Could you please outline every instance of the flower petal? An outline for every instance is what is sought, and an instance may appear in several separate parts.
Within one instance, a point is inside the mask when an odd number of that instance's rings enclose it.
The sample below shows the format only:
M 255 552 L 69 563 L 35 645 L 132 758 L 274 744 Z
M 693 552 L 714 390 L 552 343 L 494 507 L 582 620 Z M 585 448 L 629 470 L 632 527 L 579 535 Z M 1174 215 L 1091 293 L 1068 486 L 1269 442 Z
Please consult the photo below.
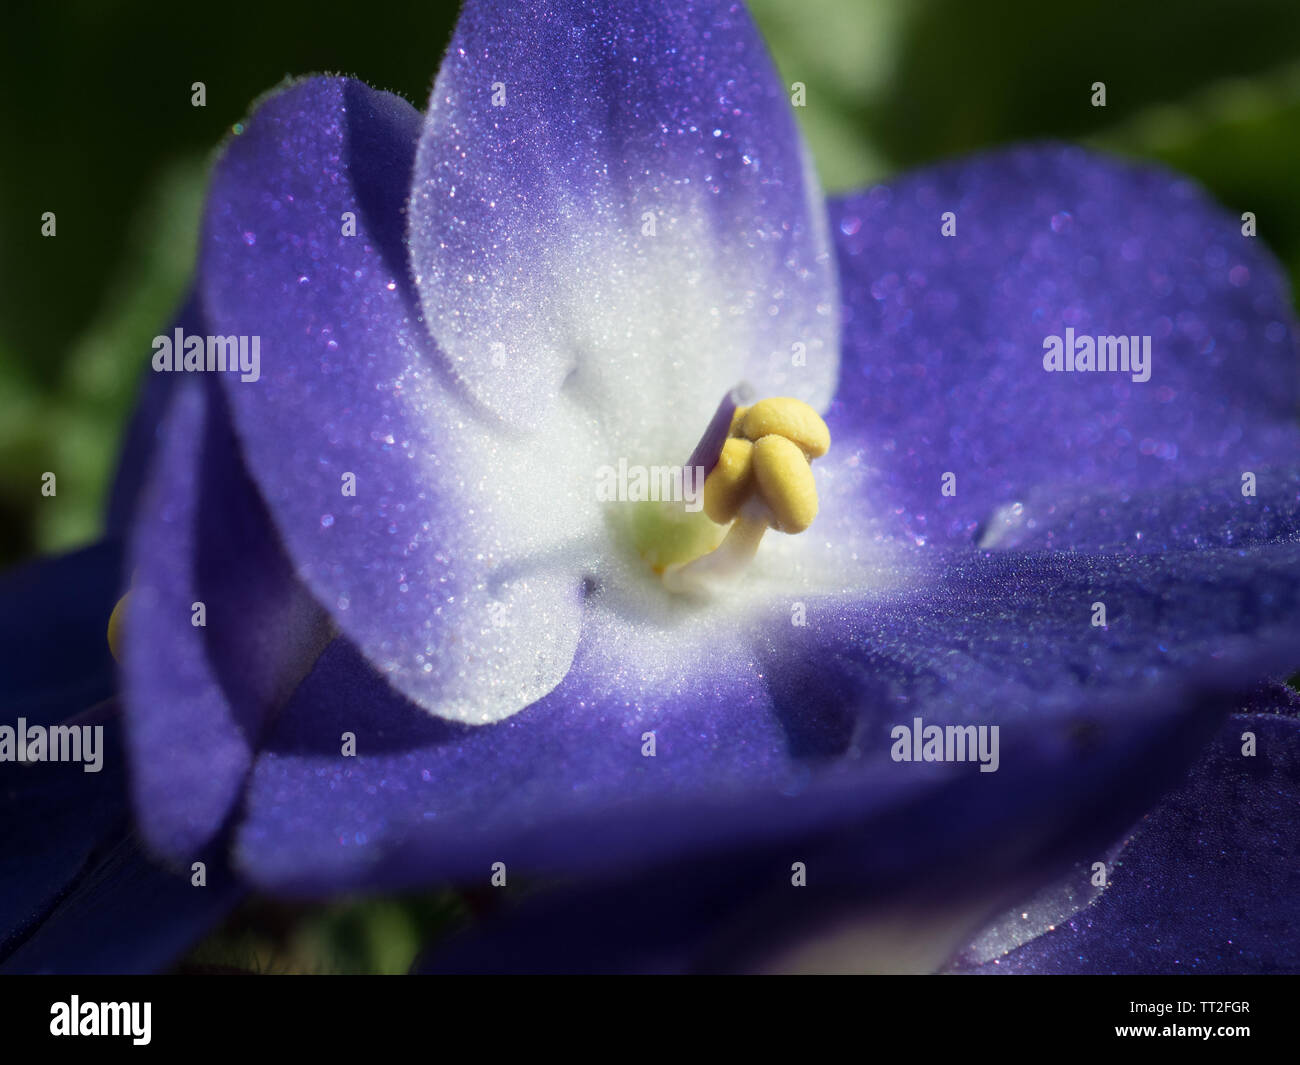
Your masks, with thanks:
M 763 394 L 791 394 L 823 408 L 835 386 L 837 354 L 833 268 L 820 193 L 782 85 L 742 4 L 711 0 L 669 6 L 566 0 L 541 6 L 473 0 L 466 5 L 433 90 L 416 168 L 410 223 L 412 255 L 423 311 L 452 371 L 477 400 L 513 424 L 539 425 L 560 395 L 599 415 L 626 440 L 618 454 L 655 444 L 665 450 L 656 460 L 683 462 L 721 395 L 745 377 Z
M 790 779 L 779 725 L 763 712 L 765 686 L 743 657 L 684 691 L 638 684 L 635 673 L 608 674 L 602 648 L 585 647 L 563 684 L 547 697 L 506 722 L 482 728 L 431 720 L 391 690 L 344 641 L 335 641 L 275 724 L 250 782 L 246 819 L 237 838 L 237 862 L 261 884 L 306 891 L 328 890 L 344 884 L 413 884 L 439 877 L 484 877 L 498 858 L 565 868 L 570 860 L 598 863 L 675 843 L 676 822 L 703 805 L 727 806 L 733 793 L 760 779 L 778 788 Z M 356 736 L 356 757 L 341 757 L 339 737 L 346 731 Z M 590 834 L 594 820 L 616 829 L 600 841 Z M 648 732 L 656 733 L 656 756 L 642 755 Z M 621 832 L 627 816 L 638 823 L 635 832 Z
M 102 726 L 102 769 L 88 773 L 81 762 L 45 762 L 16 766 L 5 763 L 0 791 L 0 959 L 19 946 L 48 916 L 105 842 L 124 829 L 129 815 L 120 724 L 112 706 L 80 717 L 54 718 L 39 723 Z M 4 723 L 12 728 L 16 722 L 12 719 Z
M 980 548 L 1003 550 L 1012 548 L 1133 552 L 1163 552 L 1178 549 L 1242 547 L 1300 540 L 1300 466 L 1258 465 L 1251 471 L 1254 494 L 1242 494 L 1242 482 L 1233 470 L 1211 480 L 1171 483 L 1134 493 L 1118 487 L 1061 489 L 1043 485 L 1025 492 L 1022 502 L 998 509 L 976 532 Z
M 0 972 L 143 972 L 162 967 L 229 907 L 240 891 L 214 856 L 205 856 L 211 870 L 207 889 L 191 888 L 188 867 L 184 876 L 167 874 L 142 856 L 131 827 L 122 721 L 115 701 L 99 702 L 115 689 L 114 665 L 107 651 L 106 627 L 121 581 L 121 549 L 109 541 L 74 554 L 27 565 L 0 581 L 0 622 L 6 682 L 6 723 L 102 728 L 97 771 L 87 772 L 83 762 L 43 762 L 0 769 Z
M 30 562 L 0 576 L 0 672 L 5 678 L 3 694 L 4 719 L 24 716 L 33 724 L 53 723 L 111 697 L 115 689 L 115 667 L 106 638 L 108 618 L 120 593 L 122 547 L 111 539 L 68 555 Z
M 1225 494 L 1240 493 L 1243 473 L 1290 459 L 1298 449 L 1296 333 L 1284 275 L 1266 248 L 1186 178 L 1101 157 L 1071 146 L 1015 148 L 925 170 L 833 203 L 845 319 L 844 360 L 839 392 L 828 420 L 840 453 L 830 456 L 869 507 L 916 540 L 970 542 L 997 515 L 1040 485 L 1060 493 L 1079 486 L 1142 490 L 1171 482 L 1218 481 Z M 1151 336 L 1150 379 L 1140 383 L 1124 372 L 1045 372 L 1044 341 L 1069 329 L 1079 336 Z M 943 236 L 941 215 L 955 213 L 956 236 Z M 941 495 L 941 477 L 956 475 L 956 495 Z
M 1293 973 L 1300 971 L 1300 940 L 1295 931 L 1295 900 L 1300 891 L 1300 839 L 1294 814 L 1300 802 L 1300 728 L 1292 692 L 1290 714 L 1233 714 L 1182 785 L 1142 820 L 1112 866 L 1107 888 L 1075 917 L 997 959 L 961 971 L 1004 973 L 1172 974 Z M 1254 735 L 1255 754 L 1243 755 L 1245 733 Z
M 136 402 L 120 446 L 120 452 L 107 507 L 106 526 L 111 534 L 125 536 L 152 466 L 164 416 L 171 400 L 175 378 L 169 374 L 153 372 L 151 365 L 143 372 Z M 197 326 L 202 321 L 195 297 L 192 292 L 177 315 L 177 320 L 187 332 L 199 332 Z
M 1041 854 L 1078 844 L 1081 823 L 1120 829 L 1159 794 L 1236 691 L 1288 661 L 1300 632 L 1300 544 L 1243 551 L 1210 551 L 1100 559 L 1076 555 L 975 554 L 935 563 L 918 586 L 866 599 L 809 601 L 804 628 L 782 607 L 758 636 L 717 627 L 711 669 L 685 671 L 672 685 L 636 666 L 635 645 L 592 606 L 575 666 L 560 688 L 509 723 L 478 731 L 418 724 L 342 646 L 332 647 L 279 720 L 255 769 L 237 845 L 242 867 L 263 885 L 315 891 L 337 886 L 395 886 L 441 877 L 483 877 L 493 860 L 527 872 L 607 871 L 826 833 L 821 852 L 864 880 L 897 878 L 977 841 L 984 850 L 1029 832 Z M 968 764 L 902 763 L 891 760 L 892 728 L 918 717 L 937 725 L 989 724 L 1001 727 L 1001 768 L 987 774 Z M 1109 629 L 1091 627 L 1091 605 L 1100 595 L 1110 607 Z M 359 757 L 339 759 L 338 735 L 356 732 Z M 1045 826 L 1035 811 L 1046 801 L 1061 815 Z M 641 755 L 647 731 L 656 734 L 658 756 Z
M 549 444 L 522 443 L 484 422 L 444 381 L 409 287 L 401 225 L 420 118 L 404 101 L 340 78 L 303 81 L 265 101 L 227 148 L 214 176 L 205 223 L 199 286 L 210 328 L 219 334 L 261 336 L 261 380 L 222 376 L 244 455 L 297 571 L 339 626 L 398 689 L 443 717 L 480 721 L 507 716 L 554 687 L 569 665 L 578 635 L 580 578 L 564 552 L 599 525 L 589 481 L 581 482 L 563 434 Z
M 1 724 L 14 729 L 23 718 L 28 726 L 102 723 L 104 730 L 102 770 L 87 774 L 81 763 L 4 764 L 0 771 L 0 957 L 15 947 L 64 892 L 102 840 L 127 817 L 124 763 L 116 714 L 108 700 L 115 690 L 115 668 L 106 640 L 107 621 L 120 590 L 122 549 L 115 541 L 109 541 L 60 557 L 34 561 L 0 577 L 0 671 L 5 679 Z
M 50 912 L 39 928 L 0 965 L 2 973 L 134 974 L 159 972 L 213 928 L 247 892 L 216 855 L 209 853 L 194 855 L 204 862 L 204 885 L 194 885 L 191 866 L 171 871 L 152 862 L 128 831 L 122 831 L 81 877 L 75 889 Z
M 786 951 L 772 949 L 793 927 L 817 934 L 820 917 L 843 902 L 841 884 L 805 839 L 791 839 L 784 848 L 711 860 L 705 857 L 620 879 L 534 891 L 517 900 L 504 890 L 499 908 L 419 959 L 417 971 L 438 973 L 677 972 L 786 968 L 802 960 L 821 972 L 839 962 L 849 971 L 902 972 L 927 937 L 940 944 L 953 902 L 963 894 L 971 905 L 999 879 L 986 853 L 969 868 L 943 868 L 924 891 L 914 886 L 904 907 L 873 892 L 880 884 L 862 883 L 847 920 L 830 923 L 832 950 L 810 955 L 806 948 L 818 939 L 795 940 Z M 994 973 L 1285 972 L 1300 964 L 1292 921 L 1296 848 L 1289 814 L 1300 786 L 1296 728 L 1300 697 L 1282 690 L 1290 715 L 1233 714 L 1194 768 L 1189 782 L 1174 790 L 1131 834 L 1117 864 L 1108 857 L 1111 883 L 1099 900 L 1036 939 L 982 966 L 961 962 L 952 971 Z M 1075 849 L 1089 858 L 1075 869 L 1073 894 L 1093 876 L 1092 861 L 1106 853 L 1079 838 Z M 1259 763 L 1241 756 L 1242 734 L 1256 733 Z M 807 882 L 798 888 L 791 884 L 790 857 L 803 858 Z M 931 890 L 939 876 L 949 882 L 948 895 Z M 1018 904 L 1012 913 L 1018 926 L 1026 915 Z
M 453 936 L 416 961 L 415 972 L 433 974 L 509 974 L 676 973 L 730 968 L 739 948 L 763 944 L 771 930 L 763 921 L 775 907 L 780 923 L 788 923 L 791 909 L 806 910 L 820 902 L 820 892 L 791 888 L 788 864 L 768 856 L 766 860 L 693 862 L 625 880 L 586 883 L 572 888 L 539 892 Z
M 143 835 L 156 851 L 183 862 L 214 836 L 236 802 L 267 717 L 282 703 L 330 637 L 326 615 L 294 576 L 261 503 L 240 462 L 219 390 L 211 382 L 189 379 L 178 386 L 164 422 L 154 470 L 142 498 L 130 549 L 134 580 L 126 614 L 123 664 L 134 799 Z

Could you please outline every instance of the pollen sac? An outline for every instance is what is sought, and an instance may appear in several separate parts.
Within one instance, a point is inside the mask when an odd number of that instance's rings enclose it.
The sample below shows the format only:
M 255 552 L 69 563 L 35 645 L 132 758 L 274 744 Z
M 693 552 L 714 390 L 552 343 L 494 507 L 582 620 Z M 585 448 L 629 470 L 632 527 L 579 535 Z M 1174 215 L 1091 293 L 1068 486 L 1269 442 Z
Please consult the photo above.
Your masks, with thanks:
M 110 615 L 107 630 L 107 638 L 111 654 L 116 661 L 121 662 L 124 651 L 124 620 L 130 593 L 129 591 L 118 601 Z
M 806 454 L 799 445 L 782 435 L 770 434 L 762 437 L 753 444 L 752 466 L 758 489 L 772 516 L 772 527 L 784 533 L 800 533 L 811 525 L 818 512 L 818 501 L 814 477 Z
M 751 407 L 738 405 L 734 410 L 730 424 L 729 433 L 730 436 L 742 436 L 741 426 Z
M 703 493 L 703 509 L 710 519 L 719 524 L 726 524 L 734 518 L 741 506 L 752 493 L 754 483 L 752 457 L 754 446 L 749 440 L 732 436 L 725 441 L 717 463 L 705 481 Z
M 786 397 L 762 399 L 747 409 L 739 423 L 740 433 L 749 440 L 756 442 L 765 436 L 776 435 L 796 444 L 808 460 L 826 455 L 830 445 L 830 434 L 825 422 L 811 407 L 799 400 Z

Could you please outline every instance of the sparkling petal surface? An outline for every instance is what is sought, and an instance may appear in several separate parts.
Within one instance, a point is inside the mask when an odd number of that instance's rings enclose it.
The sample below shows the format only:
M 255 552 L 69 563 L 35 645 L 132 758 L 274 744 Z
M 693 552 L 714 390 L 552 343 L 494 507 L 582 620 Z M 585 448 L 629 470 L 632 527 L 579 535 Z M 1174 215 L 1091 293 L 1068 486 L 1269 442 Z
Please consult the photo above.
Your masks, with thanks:
M 569 437 L 554 433 L 541 444 L 512 440 L 493 419 L 485 420 L 444 381 L 410 290 L 402 235 L 403 209 L 418 131 L 418 115 L 401 100 L 343 79 L 314 79 L 267 99 L 229 146 L 216 171 L 205 222 L 200 287 L 214 333 L 262 336 L 262 375 L 260 381 L 223 380 L 247 460 L 300 575 L 339 625 L 396 687 L 441 716 L 480 722 L 507 716 L 552 689 L 567 668 L 577 641 L 580 580 L 570 553 L 598 524 L 589 480 L 567 450 Z M 352 216 L 356 235 L 342 232 Z
M 715 646 L 716 670 L 681 677 L 679 690 L 644 672 L 619 643 L 617 626 L 588 624 L 574 668 L 558 690 L 502 727 L 465 731 L 413 721 L 336 645 L 282 716 L 254 772 L 238 846 L 242 867 L 264 885 L 316 890 L 331 884 L 397 885 L 437 877 L 475 877 L 495 859 L 546 872 L 604 869 L 833 831 L 855 878 L 897 877 L 977 838 L 985 848 L 1033 829 L 1053 837 L 1113 809 L 1116 833 L 1155 797 L 1153 782 L 1187 764 L 1200 729 L 1251 676 L 1285 667 L 1300 632 L 1300 545 L 1105 559 L 1063 554 L 976 553 L 919 563 L 916 584 L 877 599 L 810 601 L 804 628 L 781 609 L 755 630 L 724 630 Z M 893 762 L 891 729 L 918 716 L 928 724 L 1000 725 L 1001 768 L 985 775 L 969 764 Z M 1090 606 L 1102 589 L 1113 611 L 1106 631 L 1092 628 Z M 356 720 L 359 757 L 339 759 L 337 736 Z M 651 760 L 639 750 L 645 730 L 655 730 L 661 753 Z M 1061 816 L 1044 830 L 1037 800 L 1051 804 Z M 1156 763 L 1135 775 L 1139 756 Z
M 979 967 L 960 966 L 959 970 L 989 973 L 1135 973 L 1264 974 L 1300 972 L 1300 947 L 1294 934 L 1295 900 L 1300 891 L 1300 846 L 1295 815 L 1300 799 L 1300 701 L 1292 692 L 1290 713 L 1232 715 L 1181 786 L 1138 824 L 1109 871 L 1109 886 L 1078 915 L 1025 944 Z M 1244 734 L 1255 735 L 1255 755 L 1243 756 Z
M 343 884 L 411 883 L 435 877 L 485 875 L 491 861 L 527 856 L 534 865 L 564 868 L 575 855 L 598 864 L 607 846 L 623 859 L 636 856 L 638 833 L 650 852 L 670 848 L 688 817 L 714 805 L 724 809 L 757 778 L 779 786 L 789 781 L 781 729 L 764 710 L 765 688 L 742 653 L 719 661 L 722 668 L 693 685 L 675 689 L 640 683 L 634 667 L 607 675 L 601 647 L 581 647 L 578 662 L 557 691 L 508 721 L 484 730 L 427 718 L 385 686 L 341 640 L 330 648 L 279 719 L 258 760 L 237 845 L 238 863 L 261 882 L 313 891 Z M 344 730 L 356 734 L 357 757 L 340 758 L 339 737 Z M 655 733 L 656 756 L 642 756 L 647 732 Z
M 953 966 L 953 972 L 1274 972 L 1295 970 L 1294 937 L 1290 935 L 1295 851 L 1289 804 L 1295 802 L 1295 716 L 1300 710 L 1300 696 L 1280 686 L 1250 696 L 1247 707 L 1274 706 L 1273 711 L 1232 714 L 1191 772 L 1190 780 L 1173 789 L 1117 848 L 1089 850 L 1087 829 L 1073 840 L 1069 853 L 1085 856 L 1072 875 L 1086 895 L 1093 860 L 1105 855 L 1113 881 L 1102 899 L 1071 920 L 1068 912 L 1041 938 L 1017 950 L 997 951 L 998 964 Z M 945 906 L 995 884 L 999 862 L 980 852 L 968 866 L 952 866 L 921 875 L 929 889 L 913 886 L 904 896 L 919 905 L 913 910 L 880 891 L 881 883 L 854 883 L 847 912 L 858 917 L 834 925 L 842 952 L 816 955 L 771 950 L 774 930 L 802 929 L 797 949 L 846 898 L 821 854 L 805 840 L 790 840 L 787 846 L 719 860 L 697 859 L 623 879 L 566 886 L 517 898 L 504 890 L 500 913 L 433 947 L 416 970 L 431 973 L 703 972 L 780 968 L 824 972 L 834 960 L 853 972 L 933 971 L 907 968 L 918 941 L 943 939 Z M 1240 758 L 1241 733 L 1256 732 L 1263 763 Z M 860 934 L 871 927 L 894 929 L 919 913 L 920 919 L 904 936 Z M 806 884 L 791 884 L 791 859 L 804 860 Z M 1017 925 L 1035 917 L 1027 903 L 1009 914 Z
M 836 446 L 819 475 L 825 507 L 807 559 L 772 550 L 755 575 L 781 589 L 766 605 L 688 622 L 619 584 L 590 495 L 590 466 L 602 457 L 670 461 L 688 453 L 719 395 L 745 374 L 761 389 L 823 401 L 836 372 L 819 213 L 781 90 L 742 11 L 710 4 L 639 15 L 576 2 L 529 11 L 471 4 L 440 75 L 425 128 L 402 102 L 339 79 L 310 80 L 267 100 L 220 162 L 207 217 L 199 288 L 214 332 L 263 338 L 263 380 L 224 383 L 239 446 L 214 406 L 202 446 L 230 457 L 216 486 L 183 489 L 179 479 L 203 460 L 194 441 L 163 450 L 154 498 L 182 515 L 146 517 L 161 558 L 149 557 L 154 632 L 203 580 L 248 564 L 165 538 L 220 498 L 223 513 L 257 513 L 252 488 L 235 490 L 241 448 L 292 562 L 271 560 L 272 587 L 291 588 L 294 568 L 342 629 L 262 738 L 237 835 L 236 861 L 261 886 L 310 892 L 486 877 L 493 860 L 521 873 L 616 873 L 682 859 L 803 846 L 831 885 L 826 911 L 849 906 L 866 885 L 905 887 L 934 869 L 999 855 L 1013 878 L 1132 820 L 1188 762 L 1245 685 L 1291 666 L 1300 627 L 1297 520 L 1295 335 L 1280 274 L 1266 253 L 1184 181 L 1060 148 L 1018 150 L 924 173 L 837 203 L 830 213 L 844 279 L 845 358 L 828 420 Z M 131 666 L 138 683 L 160 685 L 136 727 L 137 763 L 165 756 L 152 785 L 153 835 L 177 852 L 204 842 L 230 810 L 266 716 L 193 637 L 174 660 Z M 1152 380 L 1044 373 L 1042 339 L 1065 331 L 1153 335 Z M 999 725 L 1000 769 L 891 760 L 891 728 L 920 716 L 929 724 Z M 181 737 L 217 755 L 216 780 L 182 795 Z M 711 127 L 701 119 L 732 93 L 735 120 Z M 791 375 L 788 349 L 811 336 L 804 375 Z M 409 266 L 400 209 L 413 176 Z M 956 211 L 958 236 L 941 237 L 942 211 Z M 1261 474 L 1257 497 L 1239 491 L 1246 470 Z M 941 473 L 952 470 L 958 495 L 940 496 Z M 656 236 L 640 228 L 648 189 Z M 339 753 L 345 731 L 357 736 L 356 758 Z
M 742 4 L 709 1 L 640 6 L 596 0 L 561 0 L 535 5 L 472 1 L 465 8 L 435 84 L 417 161 L 410 225 L 413 264 L 425 314 L 451 369 L 477 399 L 512 425 L 541 425 L 553 405 L 573 405 L 597 419 L 616 456 L 659 447 L 658 462 L 684 462 L 720 396 L 745 377 L 763 394 L 792 394 L 822 408 L 835 387 L 837 354 L 833 268 L 821 197 L 793 120 L 790 101 Z
M 830 208 L 843 287 L 845 366 L 829 423 L 839 450 L 833 469 L 865 500 L 884 533 L 929 542 L 970 543 L 995 523 L 1019 518 L 1009 510 L 1037 488 L 1051 501 L 1084 487 L 1139 491 L 1173 481 L 1205 483 L 1209 502 L 1241 494 L 1242 474 L 1297 453 L 1296 406 L 1300 392 L 1294 322 L 1284 275 L 1261 241 L 1241 235 L 1241 222 L 1215 205 L 1188 179 L 1163 171 L 1140 168 L 1068 146 L 1021 147 L 928 169 L 837 201 Z M 1045 372 L 1044 340 L 1069 328 L 1077 336 L 1151 336 L 1150 380 L 1114 372 Z M 956 214 L 956 236 L 943 236 L 941 214 Z M 956 495 L 941 495 L 941 477 L 954 472 Z M 1056 546 L 1096 546 L 1059 535 Z

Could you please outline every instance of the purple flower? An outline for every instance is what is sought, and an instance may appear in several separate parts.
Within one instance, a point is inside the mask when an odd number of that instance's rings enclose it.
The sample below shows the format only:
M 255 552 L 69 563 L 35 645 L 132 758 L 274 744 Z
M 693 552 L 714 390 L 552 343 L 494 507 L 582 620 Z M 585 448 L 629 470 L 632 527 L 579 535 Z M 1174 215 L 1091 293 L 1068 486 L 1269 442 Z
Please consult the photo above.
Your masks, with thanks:
M 104 620 L 119 592 L 121 548 L 113 540 L 63 558 L 36 562 L 0 578 L 0 673 L 5 679 L 0 727 L 23 731 L 24 737 L 60 726 L 97 738 L 95 758 L 77 761 L 32 760 L 16 766 L 9 752 L 0 766 L 0 972 L 134 972 L 162 969 L 224 916 L 246 891 L 228 869 L 218 846 L 194 853 L 181 869 L 166 867 L 147 854 L 133 830 L 126 797 L 126 765 L 112 663 L 104 637 Z M 204 864 L 204 890 L 192 886 L 194 860 Z
M 825 204 L 763 45 L 740 4 L 626 5 L 576 1 L 534 6 L 469 2 L 437 78 L 428 114 L 349 79 L 305 79 L 267 98 L 227 145 L 212 177 L 193 298 L 178 322 L 185 336 L 258 340 L 259 372 L 155 376 L 141 452 L 125 465 L 118 512 L 131 514 L 123 682 L 134 813 L 151 853 L 181 866 L 216 845 L 256 889 L 297 893 L 403 888 L 445 880 L 569 877 L 575 888 L 531 902 L 431 966 L 578 968 L 830 964 L 818 945 L 866 926 L 857 964 L 940 966 L 997 912 L 1061 874 L 1080 876 L 1211 747 L 1218 758 L 1187 786 L 1208 797 L 1239 769 L 1220 727 L 1253 691 L 1252 709 L 1277 709 L 1300 629 L 1300 470 L 1297 466 L 1295 329 L 1281 272 L 1266 250 L 1186 179 L 1058 145 L 1021 147 L 938 167 Z M 708 597 L 674 595 L 650 564 L 674 534 L 655 509 L 597 498 L 601 467 L 675 465 L 693 452 L 722 396 L 744 381 L 761 397 L 794 396 L 824 413 L 832 447 L 813 464 L 820 514 L 803 535 L 766 535 L 750 567 Z M 1294 714 L 1270 718 L 1259 740 L 1270 786 L 1295 787 Z M 882 955 L 878 931 L 945 914 L 950 932 L 905 961 Z M 1300 965 L 1293 933 L 1273 960 L 1218 944 L 1224 969 Z M 1168 966 L 1135 932 L 1136 967 Z M 1180 847 L 1142 853 L 1167 877 Z M 1193 953 L 1220 932 L 1181 925 Z M 1025 964 L 1066 968 L 1072 945 Z

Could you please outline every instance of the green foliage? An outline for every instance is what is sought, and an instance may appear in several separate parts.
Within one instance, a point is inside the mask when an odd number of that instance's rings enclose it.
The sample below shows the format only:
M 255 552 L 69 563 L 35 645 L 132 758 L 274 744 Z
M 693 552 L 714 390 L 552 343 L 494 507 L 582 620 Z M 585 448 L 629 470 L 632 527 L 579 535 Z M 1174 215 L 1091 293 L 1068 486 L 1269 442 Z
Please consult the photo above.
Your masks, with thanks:
M 428 942 L 449 933 L 466 919 L 467 910 L 460 897 L 448 891 L 390 898 L 344 899 L 315 903 L 290 903 L 256 899 L 240 908 L 181 962 L 177 971 L 192 973 L 305 974 L 405 974 Z

